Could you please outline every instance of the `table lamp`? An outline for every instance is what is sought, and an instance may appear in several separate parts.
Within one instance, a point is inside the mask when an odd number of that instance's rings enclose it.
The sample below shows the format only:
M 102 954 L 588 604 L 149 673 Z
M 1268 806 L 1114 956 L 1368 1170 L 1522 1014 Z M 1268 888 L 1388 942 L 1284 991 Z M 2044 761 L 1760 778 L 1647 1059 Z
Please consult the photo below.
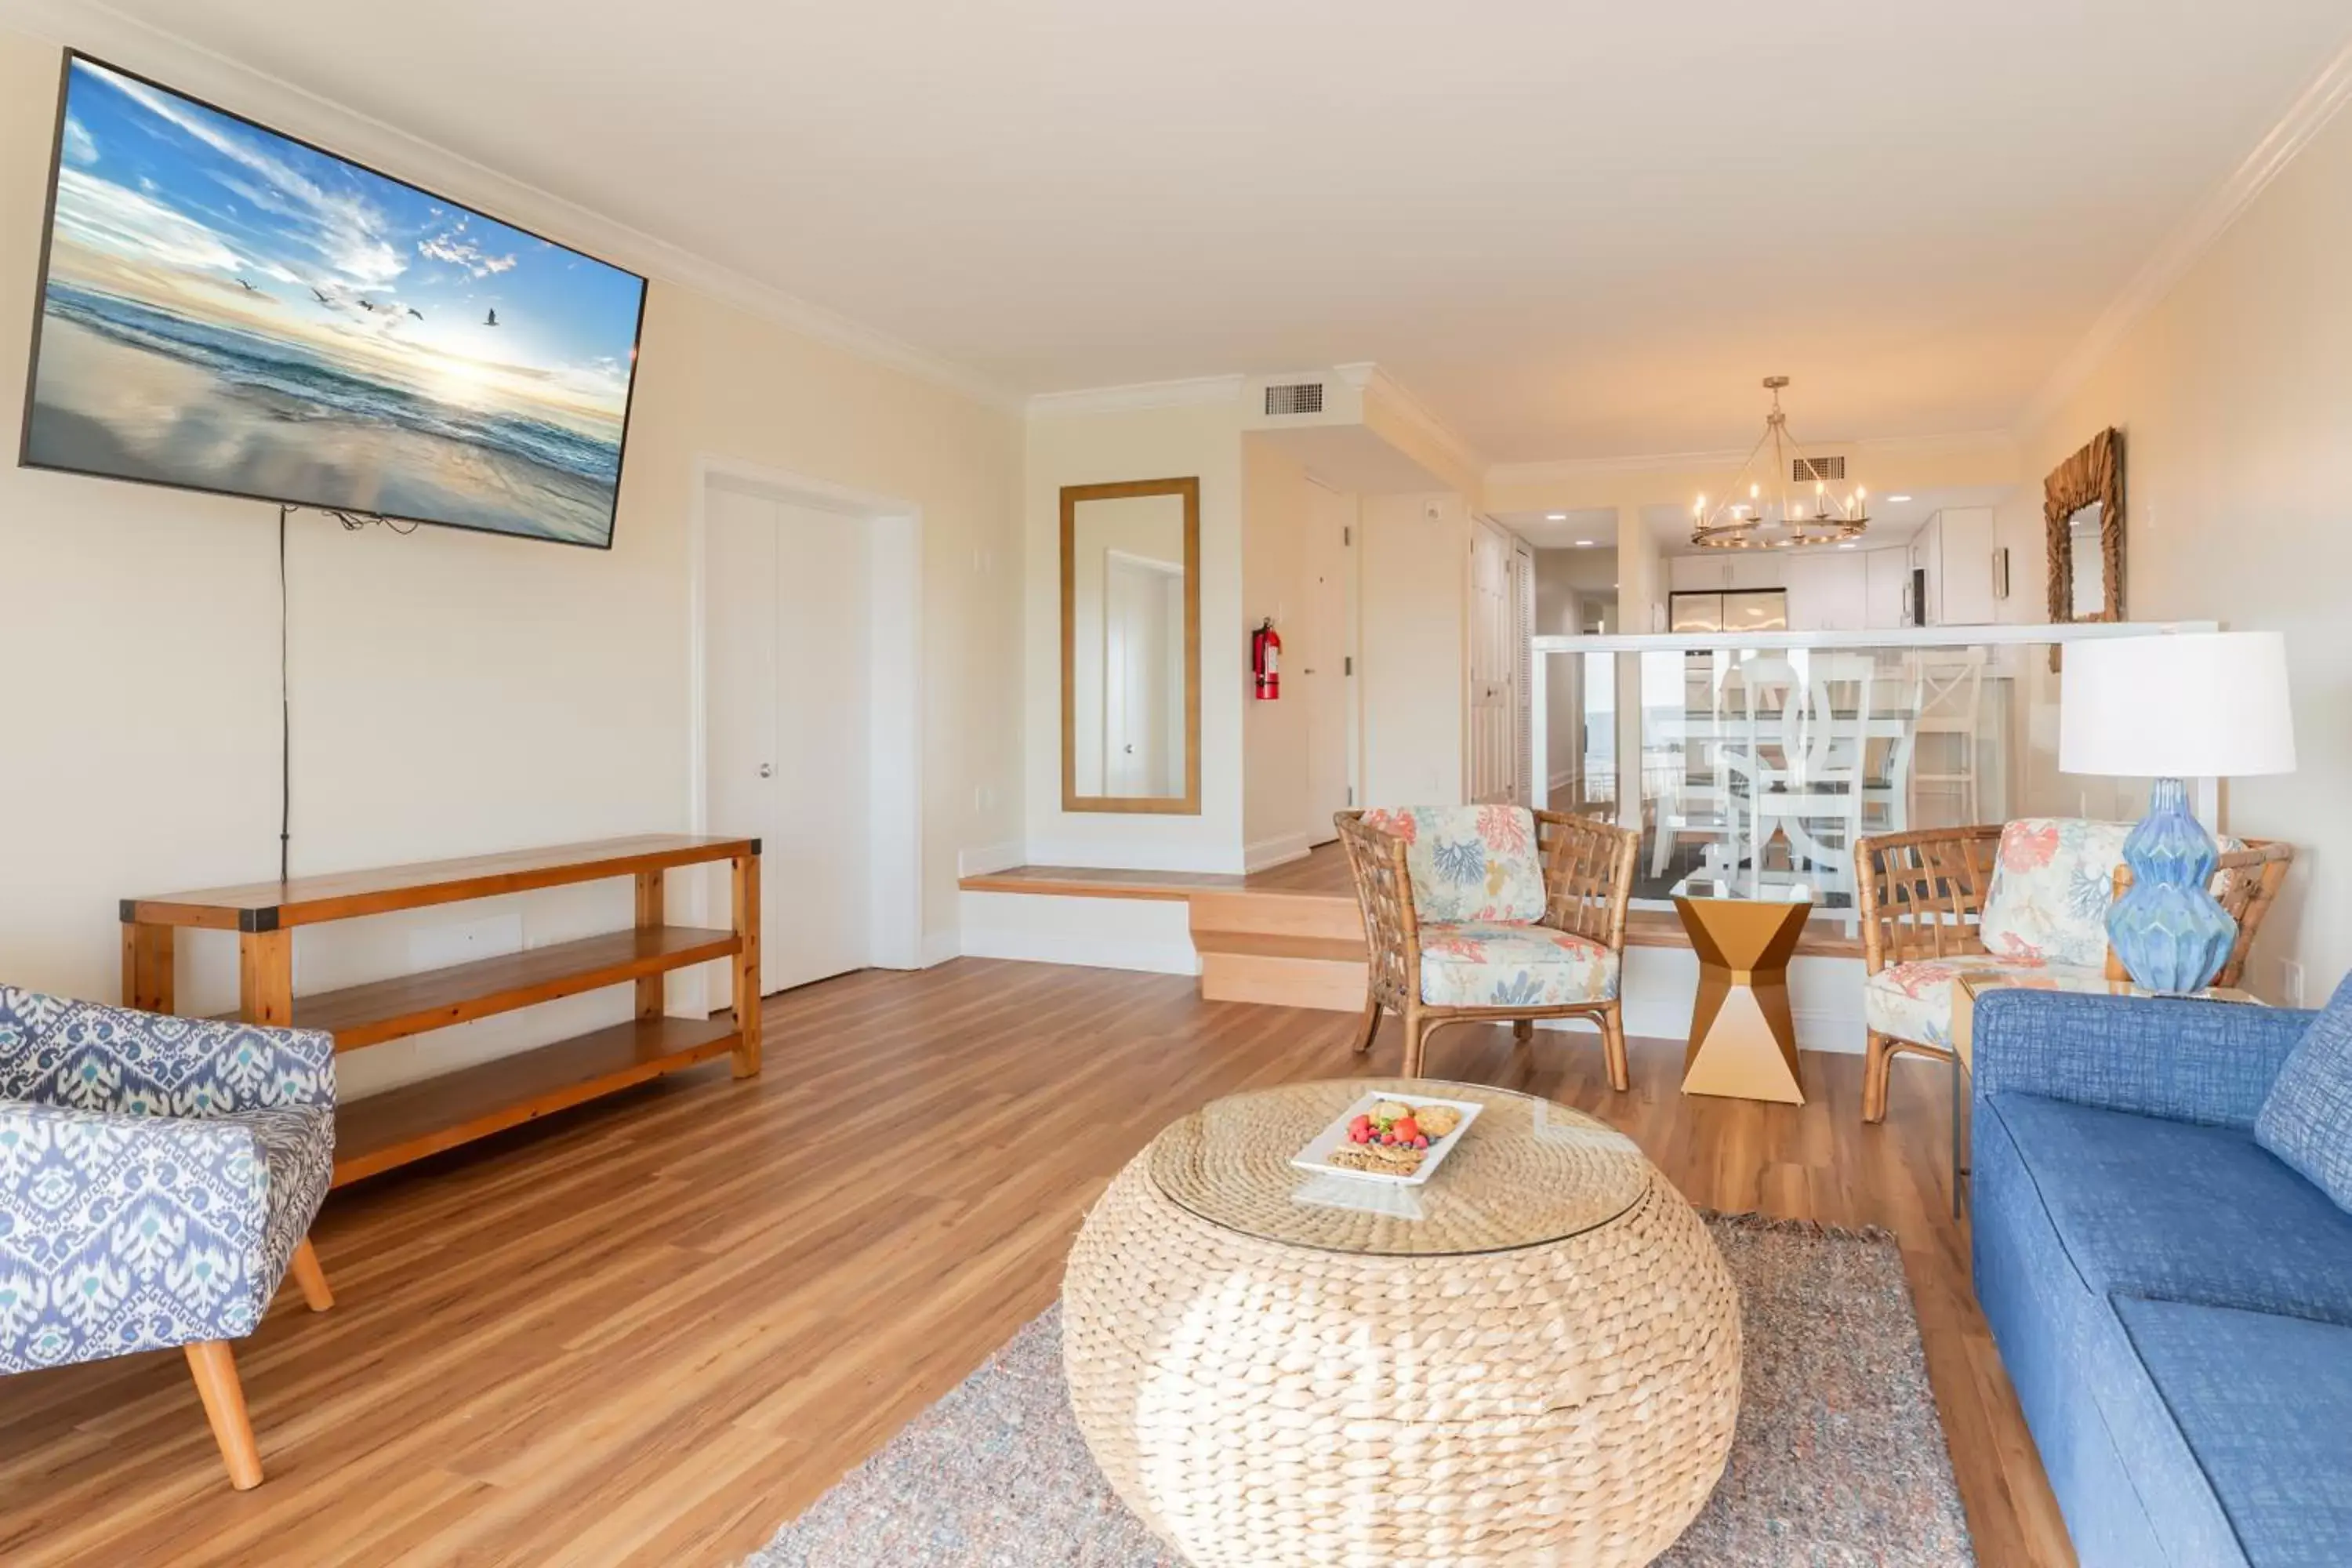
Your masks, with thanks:
M 2236 924 L 2209 889 L 2218 851 L 2212 836 L 2189 808 L 2188 779 L 2284 773 L 2295 767 L 2284 640 L 2276 632 L 2158 634 L 2081 641 L 2067 645 L 2062 676 L 2059 769 L 2069 773 L 2153 778 L 2148 814 L 2133 828 L 2123 848 L 2133 883 L 2107 911 L 2106 927 L 2114 950 L 2137 984 L 2149 991 L 2176 994 L 2202 989 L 2219 973 L 2236 939 Z

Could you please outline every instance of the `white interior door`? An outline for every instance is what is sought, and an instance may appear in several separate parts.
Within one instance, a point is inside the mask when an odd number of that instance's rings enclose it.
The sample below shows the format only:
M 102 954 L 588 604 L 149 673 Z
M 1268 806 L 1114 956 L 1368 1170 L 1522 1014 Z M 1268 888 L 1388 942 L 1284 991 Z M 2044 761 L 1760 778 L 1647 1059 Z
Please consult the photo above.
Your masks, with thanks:
M 1533 757 L 1532 647 L 1535 625 L 1535 559 L 1531 546 L 1514 541 L 1510 561 L 1510 611 L 1508 652 L 1512 720 L 1512 749 L 1509 799 L 1515 804 L 1527 805 L 1532 800 L 1531 788 L 1540 760 Z
M 1307 835 L 1310 845 L 1336 839 L 1335 815 L 1353 804 L 1349 715 L 1354 689 L 1349 618 L 1353 575 L 1350 568 L 1355 508 L 1352 497 L 1310 483 L 1305 540 L 1307 595 L 1298 625 L 1300 642 L 1297 657 L 1287 661 L 1297 671 L 1307 739 Z
M 871 601 L 868 541 L 862 520 L 715 486 L 707 497 L 705 722 L 711 830 L 761 837 L 761 988 L 764 994 L 865 966 L 871 961 L 870 683 Z
M 1182 753 L 1182 574 L 1160 563 L 1111 551 L 1106 554 L 1104 616 L 1104 773 L 1108 793 L 1116 796 L 1165 797 L 1183 795 L 1183 784 L 1174 772 Z
M 1507 535 L 1489 522 L 1475 521 L 1472 528 L 1468 616 L 1468 690 L 1466 778 L 1469 800 L 1477 804 L 1498 803 L 1511 799 L 1513 730 L 1509 644 L 1509 564 L 1511 554 Z

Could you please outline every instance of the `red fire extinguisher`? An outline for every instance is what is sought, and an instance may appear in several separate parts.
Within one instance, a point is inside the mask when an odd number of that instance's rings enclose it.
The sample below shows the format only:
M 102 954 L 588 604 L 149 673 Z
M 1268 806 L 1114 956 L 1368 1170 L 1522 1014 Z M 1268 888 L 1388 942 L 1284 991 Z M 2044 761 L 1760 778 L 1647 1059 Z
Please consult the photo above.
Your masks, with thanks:
M 1259 700 L 1277 700 L 1279 694 L 1278 658 L 1282 641 L 1268 617 L 1252 634 L 1251 661 L 1255 682 L 1255 695 Z

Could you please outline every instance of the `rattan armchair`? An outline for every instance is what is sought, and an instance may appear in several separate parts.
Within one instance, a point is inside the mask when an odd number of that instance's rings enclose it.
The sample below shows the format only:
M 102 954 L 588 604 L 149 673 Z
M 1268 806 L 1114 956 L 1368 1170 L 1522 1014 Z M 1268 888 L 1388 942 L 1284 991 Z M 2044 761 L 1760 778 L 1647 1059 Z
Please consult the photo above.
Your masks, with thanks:
M 1580 1016 L 1593 1020 L 1602 1032 L 1609 1080 L 1621 1092 L 1630 1084 L 1619 990 L 1627 918 L 1640 836 L 1634 830 L 1580 816 L 1505 806 L 1458 809 L 1508 813 L 1528 825 L 1528 852 L 1540 868 L 1542 909 L 1525 920 L 1476 923 L 1480 931 L 1556 931 L 1559 947 L 1591 952 L 1591 984 L 1583 994 L 1569 996 L 1561 987 L 1523 986 L 1519 994 L 1488 1005 L 1432 1001 L 1424 963 L 1426 937 L 1448 944 L 1445 961 L 1452 963 L 1458 926 L 1430 920 L 1418 906 L 1409 837 L 1382 825 L 1389 814 L 1347 811 L 1334 816 L 1356 881 L 1369 945 L 1368 994 L 1357 1053 L 1370 1050 L 1384 1012 L 1397 1013 L 1405 1027 L 1404 1075 L 1421 1076 L 1426 1036 L 1451 1024 L 1512 1022 L 1517 1040 L 1530 1039 L 1536 1019 Z
M 1877 975 L 1895 964 L 1938 961 L 1989 962 L 1979 931 L 2003 834 L 2002 825 L 1977 825 L 1863 837 L 1857 841 L 1858 903 L 1866 975 Z M 2237 940 L 2214 984 L 2224 987 L 2240 984 L 2257 931 L 2292 863 L 2293 847 L 2276 841 L 2245 840 L 2217 859 L 2215 894 L 2240 928 Z M 1899 1053 L 1914 1052 L 1948 1062 L 1953 1053 L 1948 1045 L 1872 1029 L 1868 1033 L 1863 1111 L 1865 1121 L 1883 1121 L 1886 1113 L 1892 1061 Z M 2126 978 L 2112 951 L 2105 956 L 2108 978 Z M 2130 883 L 2128 868 L 2117 868 L 2113 883 L 2117 893 Z

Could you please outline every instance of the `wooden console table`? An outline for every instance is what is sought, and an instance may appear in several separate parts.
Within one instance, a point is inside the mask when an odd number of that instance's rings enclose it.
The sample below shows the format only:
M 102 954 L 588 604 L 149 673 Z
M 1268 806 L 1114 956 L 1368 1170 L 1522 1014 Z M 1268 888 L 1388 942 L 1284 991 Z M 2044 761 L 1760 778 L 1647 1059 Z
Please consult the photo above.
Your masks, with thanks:
M 622 983 L 635 983 L 635 1016 L 627 1022 L 344 1103 L 338 1109 L 334 1185 L 341 1185 L 568 1107 L 731 1052 L 736 1078 L 754 1076 L 761 1067 L 759 840 L 663 834 L 122 900 L 123 1004 L 155 1012 L 174 1011 L 174 935 L 180 928 L 236 931 L 240 948 L 240 1019 L 327 1030 L 340 1053 Z M 627 876 L 635 880 L 633 928 L 330 992 L 296 997 L 292 986 L 293 929 L 301 926 Z M 732 929 L 709 930 L 665 924 L 664 878 L 669 868 L 723 861 L 731 863 Z M 733 1010 L 700 1021 L 664 1016 L 662 976 L 670 970 L 731 958 Z

